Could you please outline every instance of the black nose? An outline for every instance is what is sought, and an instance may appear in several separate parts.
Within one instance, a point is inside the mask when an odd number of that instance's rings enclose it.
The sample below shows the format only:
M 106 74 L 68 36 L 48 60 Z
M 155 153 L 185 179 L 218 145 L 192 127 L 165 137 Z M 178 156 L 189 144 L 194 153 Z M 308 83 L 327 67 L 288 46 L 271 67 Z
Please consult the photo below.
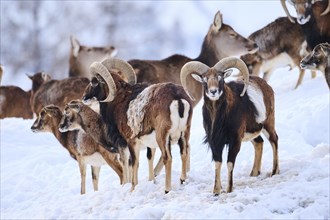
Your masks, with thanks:
M 306 63 L 303 61 L 300 62 L 300 67 L 303 68 L 307 67 L 306 66 Z
M 215 95 L 217 91 L 216 89 L 212 89 L 214 90 L 210 90 L 210 93 L 213 95 Z

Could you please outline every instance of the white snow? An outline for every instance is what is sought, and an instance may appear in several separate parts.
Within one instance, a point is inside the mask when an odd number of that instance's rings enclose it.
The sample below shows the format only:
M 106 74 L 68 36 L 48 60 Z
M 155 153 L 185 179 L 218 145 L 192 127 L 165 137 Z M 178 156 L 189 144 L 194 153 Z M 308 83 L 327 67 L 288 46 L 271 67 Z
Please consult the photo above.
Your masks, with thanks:
M 318 74 L 317 79 L 312 79 L 307 75 L 298 90 L 293 90 L 298 74 L 297 69 L 290 72 L 283 68 L 275 72 L 269 83 L 273 86 L 276 94 L 276 127 L 279 139 L 280 174 L 269 178 L 272 165 L 272 151 L 269 143 L 265 140 L 263 156 L 262 171 L 260 177 L 249 177 L 254 155 L 252 144 L 248 142 L 244 143 L 238 156 L 234 171 L 234 193 L 224 193 L 215 198 L 212 194 L 214 179 L 214 164 L 211 160 L 211 152 L 202 142 L 204 135 L 201 112 L 202 102 L 195 108 L 191 133 L 191 170 L 188 174 L 187 182 L 182 186 L 179 181 L 181 165 L 178 147 L 173 147 L 173 158 L 172 191 L 168 194 L 164 195 L 165 178 L 164 169 L 156 179 L 156 183 L 148 181 L 148 167 L 145 155 L 146 151 L 142 150 L 139 172 L 139 183 L 134 192 L 130 192 L 130 184 L 121 186 L 117 177 L 112 170 L 106 167 L 101 169 L 99 191 L 94 193 L 90 172 L 87 172 L 87 194 L 80 196 L 80 176 L 77 164 L 51 134 L 43 133 L 34 134 L 29 130 L 34 120 L 12 119 L 0 120 L 1 126 L 1 219 L 33 219 L 37 218 L 48 219 L 112 219 L 116 218 L 149 219 L 204 219 L 208 218 L 225 219 L 231 218 L 238 219 L 329 219 L 329 91 L 322 75 Z M 222 186 L 226 189 L 227 169 L 225 164 L 222 169 Z
M 148 181 L 148 167 L 145 150 L 141 151 L 139 171 L 139 182 L 134 191 L 130 193 L 131 184 L 119 185 L 119 179 L 110 168 L 103 166 L 100 175 L 99 192 L 93 192 L 92 179 L 88 169 L 86 180 L 86 195 L 80 195 L 80 177 L 78 165 L 50 133 L 34 133 L 30 130 L 33 120 L 13 119 L 0 119 L 1 140 L 1 219 L 212 219 L 329 219 L 329 184 L 330 154 L 329 137 L 330 111 L 329 104 L 330 100 L 329 91 L 323 76 L 320 72 L 314 80 L 307 71 L 301 86 L 294 90 L 298 74 L 297 68 L 290 71 L 286 67 L 275 71 L 269 82 L 275 91 L 276 107 L 276 127 L 279 138 L 279 158 L 280 174 L 269 178 L 272 167 L 272 150 L 269 142 L 265 139 L 262 162 L 261 175 L 257 177 L 249 177 L 253 164 L 254 152 L 252 144 L 248 142 L 244 143 L 237 158 L 234 171 L 234 193 L 221 193 L 217 198 L 212 195 L 214 180 L 214 164 L 211 159 L 211 151 L 203 143 L 204 133 L 201 110 L 202 102 L 197 105 L 194 111 L 190 142 L 191 148 L 191 168 L 185 185 L 180 185 L 181 161 L 178 147 L 173 145 L 172 191 L 164 195 L 165 179 L 164 168 L 154 183 Z M 270 21 L 283 14 L 277 6 L 274 13 L 271 9 L 260 18 L 259 28 L 266 24 L 260 22 Z M 221 172 L 223 190 L 227 185 L 227 167 L 224 162 Z M 206 28 L 187 23 L 190 29 L 201 30 L 205 33 Z M 229 10 L 222 10 L 226 22 Z M 185 10 L 176 10 L 176 17 Z M 199 51 L 202 38 L 196 46 Z M 157 151 L 155 164 L 159 157 L 159 151 Z M 239 24 L 234 24 L 234 28 L 238 29 Z M 251 19 L 258 17 L 252 13 Z M 244 17 L 245 22 L 251 17 Z M 235 2 L 233 7 L 239 4 Z

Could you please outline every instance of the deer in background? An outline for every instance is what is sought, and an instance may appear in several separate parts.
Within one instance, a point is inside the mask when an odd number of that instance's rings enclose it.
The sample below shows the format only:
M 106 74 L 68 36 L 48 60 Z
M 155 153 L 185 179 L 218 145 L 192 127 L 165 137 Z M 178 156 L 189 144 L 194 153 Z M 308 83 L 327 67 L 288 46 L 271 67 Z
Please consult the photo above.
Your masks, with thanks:
M 296 23 L 292 23 L 287 17 L 280 17 L 274 21 L 259 30 L 256 31 L 249 36 L 249 39 L 254 40 L 260 49 L 254 54 L 247 54 L 240 57 L 245 62 L 248 67 L 250 74 L 257 75 L 261 72 L 264 74 L 262 79 L 269 80 L 273 72 L 278 68 L 286 66 L 290 66 L 291 69 L 295 67 L 299 67 L 299 76 L 295 88 L 296 88 L 301 84 L 306 70 L 300 68 L 299 64 L 301 59 L 308 54 L 309 48 L 305 40 L 304 34 L 300 25 Z M 312 71 L 312 77 L 313 79 L 316 75 L 315 71 Z
M 16 117 L 26 119 L 33 119 L 33 113 L 31 105 L 31 100 L 32 96 L 37 89 L 43 84 L 50 80 L 50 76 L 44 72 L 39 72 L 31 76 L 27 75 L 32 82 L 32 89 L 28 91 L 25 91 L 19 87 L 15 86 L 0 86 L 0 119 L 11 117 Z
M 73 36 L 70 37 L 71 44 L 71 48 L 69 62 L 69 75 L 70 77 L 75 76 L 86 77 L 90 79 L 91 78 L 91 74 L 89 72 L 89 68 L 92 63 L 96 61 L 100 62 L 105 59 L 108 58 L 115 56 L 117 52 L 116 48 L 114 46 L 100 47 L 93 47 L 81 45 L 77 39 Z

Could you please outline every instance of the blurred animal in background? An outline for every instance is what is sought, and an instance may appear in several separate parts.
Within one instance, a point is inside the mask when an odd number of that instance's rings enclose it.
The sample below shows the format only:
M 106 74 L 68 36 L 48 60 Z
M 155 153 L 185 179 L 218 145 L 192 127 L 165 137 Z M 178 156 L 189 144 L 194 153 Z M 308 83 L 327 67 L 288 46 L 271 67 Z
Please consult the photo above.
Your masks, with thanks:
M 299 65 L 302 58 L 308 54 L 309 49 L 305 40 L 304 34 L 300 25 L 296 23 L 292 23 L 287 17 L 281 17 L 257 31 L 251 34 L 248 38 L 253 41 L 258 45 L 259 49 L 255 54 L 247 54 L 240 57 L 247 64 L 250 74 L 256 75 L 258 76 L 262 71 L 263 77 L 267 82 L 269 80 L 272 74 L 276 69 L 281 67 L 290 66 L 291 69 L 295 67 L 299 67 L 299 77 L 295 86 L 296 89 L 301 83 L 305 74 L 305 70 L 301 69 Z M 314 78 L 316 74 L 314 71 L 311 76 Z
M 11 117 L 14 117 L 26 119 L 32 119 L 33 117 L 33 113 L 31 109 L 30 100 L 31 94 L 31 90 L 27 91 L 25 91 L 19 87 L 15 86 L 0 86 L 0 119 Z
M 312 52 L 302 59 L 300 64 L 301 68 L 306 69 L 317 70 L 321 71 L 324 75 L 329 88 L 330 90 L 330 44 L 328 43 L 323 43 L 316 45 Z
M 65 149 L 67 149 L 71 157 L 77 161 L 79 166 L 81 178 L 81 194 L 85 194 L 86 165 L 87 167 L 88 163 L 91 167 L 94 191 L 98 191 L 99 174 L 102 165 L 108 164 L 117 174 L 122 182 L 122 168 L 120 164 L 118 159 L 118 155 L 111 153 L 99 145 L 87 134 L 82 131 L 78 130 L 61 133 L 59 130 L 59 125 L 61 120 L 63 116 L 62 112 L 58 106 L 52 105 L 48 105 L 41 110 L 37 118 L 31 127 L 32 132 L 51 132 L 58 140 Z
M 180 71 L 183 65 L 188 62 L 194 60 L 202 62 L 210 66 L 212 66 L 224 57 L 233 56 L 240 56 L 249 53 L 255 53 L 258 49 L 257 45 L 251 40 L 245 38 L 238 33 L 230 26 L 223 23 L 222 15 L 219 10 L 215 15 L 212 23 L 207 34 L 206 35 L 202 44 L 201 52 L 197 58 L 193 59 L 182 55 L 176 54 L 162 60 L 132 60 L 128 61 L 135 71 L 137 76 L 137 82 L 144 82 L 153 84 L 163 82 L 171 82 L 181 85 L 180 76 Z M 194 106 L 199 102 L 202 97 L 202 85 L 197 82 L 190 77 L 187 80 L 189 81 L 187 89 L 195 98 L 193 105 Z
M 114 46 L 100 47 L 94 47 L 82 45 L 79 42 L 74 36 L 70 37 L 71 44 L 71 48 L 69 62 L 69 76 L 71 77 L 76 76 L 85 77 L 90 79 L 92 76 L 89 71 L 89 68 L 92 63 L 96 61 L 100 62 L 105 59 L 115 56 L 117 52 L 117 50 Z
M 50 76 L 42 71 L 31 76 L 27 75 L 32 81 L 32 89 L 28 91 L 25 91 L 19 87 L 15 86 L 0 86 L 0 119 L 11 117 L 16 117 L 26 119 L 33 119 L 33 113 L 31 105 L 31 99 L 34 89 L 44 83 L 50 80 Z
M 267 137 L 273 149 L 273 167 L 271 175 L 279 174 L 278 153 L 278 137 L 275 130 L 275 112 L 274 93 L 272 89 L 265 80 L 255 76 L 250 76 L 247 67 L 243 61 L 234 57 L 228 57 L 221 60 L 211 68 L 203 63 L 196 61 L 190 62 L 184 65 L 181 71 L 181 76 L 182 84 L 188 94 L 191 95 L 187 89 L 187 77 L 191 75 L 194 79 L 203 85 L 204 90 L 203 123 L 206 134 L 205 143 L 207 143 L 212 151 L 212 158 L 215 162 L 215 180 L 213 193 L 217 195 L 222 191 L 220 174 L 221 170 L 223 149 L 227 146 L 228 150 L 227 164 L 228 170 L 228 177 L 227 192 L 233 192 L 233 172 L 236 158 L 240 150 L 242 141 L 251 141 L 255 149 L 255 155 L 253 168 L 250 175 L 255 176 L 260 175 L 262 153 L 263 149 L 263 138 L 260 136 L 261 132 Z M 237 68 L 243 77 L 243 80 L 233 81 L 226 83 L 225 78 L 229 77 L 232 72 L 231 68 Z
M 297 20 L 293 19 L 287 8 L 285 0 L 281 0 L 281 3 L 284 10 L 291 22 L 297 21 L 301 26 L 303 30 L 307 43 L 310 48 L 314 48 L 317 44 L 322 43 L 326 43 L 324 42 L 330 43 L 330 0 L 287 0 L 290 4 L 294 6 L 297 14 Z
M 34 90 L 31 99 L 31 104 L 33 112 L 38 115 L 42 108 L 48 105 L 53 104 L 57 106 L 63 111 L 65 104 L 75 99 L 81 99 L 84 91 L 86 87 L 89 83 L 89 79 L 82 77 L 70 77 L 60 80 L 51 80 L 44 83 Z

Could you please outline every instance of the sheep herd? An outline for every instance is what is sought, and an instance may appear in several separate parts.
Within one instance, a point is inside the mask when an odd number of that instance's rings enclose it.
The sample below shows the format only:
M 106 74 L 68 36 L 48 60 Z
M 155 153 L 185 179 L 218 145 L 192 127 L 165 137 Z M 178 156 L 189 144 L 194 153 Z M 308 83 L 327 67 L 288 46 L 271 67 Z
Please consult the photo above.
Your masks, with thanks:
M 184 184 L 190 169 L 190 150 L 189 139 L 193 109 L 202 98 L 204 103 L 202 111 L 203 123 L 206 134 L 205 141 L 211 149 L 215 166 L 214 195 L 219 195 L 222 189 L 220 176 L 223 148 L 228 145 L 227 169 L 228 173 L 227 193 L 233 192 L 233 172 L 242 141 L 251 141 L 256 151 L 251 176 L 260 175 L 263 144 L 261 133 L 270 141 L 273 152 L 273 166 L 271 175 L 279 174 L 278 137 L 276 132 L 274 91 L 267 81 L 274 70 L 285 65 L 300 68 L 300 75 L 295 88 L 301 84 L 305 69 L 322 72 L 330 89 L 330 0 L 299 1 L 287 0 L 297 10 L 297 20 L 288 13 L 285 0 L 280 2 L 288 16 L 279 18 L 246 38 L 237 33 L 232 27 L 224 23 L 220 11 L 216 13 L 202 44 L 199 57 L 191 58 L 176 54 L 162 60 L 132 60 L 126 61 L 114 57 L 117 48 L 111 46 L 99 48 L 83 46 L 72 36 L 71 41 L 70 68 L 68 79 L 54 80 L 46 72 L 39 72 L 29 77 L 32 82 L 32 88 L 27 92 L 16 86 L 0 86 L 0 118 L 17 117 L 35 120 L 31 128 L 32 132 L 50 132 L 78 163 L 81 176 L 81 194 L 85 193 L 86 166 L 91 164 L 94 190 L 98 191 L 98 183 L 101 166 L 109 165 L 117 174 L 121 184 L 131 184 L 131 191 L 138 183 L 138 171 L 140 150 L 146 147 L 149 166 L 149 180 L 153 181 L 165 166 L 165 194 L 171 190 L 172 155 L 171 148 L 175 143 L 179 146 L 182 165 L 180 180 Z M 232 68 L 238 69 L 240 77 L 234 81 L 228 82 L 224 80 L 232 74 Z M 153 162 L 157 147 L 162 154 L 155 168 Z M 0 65 L 0 81 L 4 70 Z M 263 78 L 258 77 L 263 72 Z

